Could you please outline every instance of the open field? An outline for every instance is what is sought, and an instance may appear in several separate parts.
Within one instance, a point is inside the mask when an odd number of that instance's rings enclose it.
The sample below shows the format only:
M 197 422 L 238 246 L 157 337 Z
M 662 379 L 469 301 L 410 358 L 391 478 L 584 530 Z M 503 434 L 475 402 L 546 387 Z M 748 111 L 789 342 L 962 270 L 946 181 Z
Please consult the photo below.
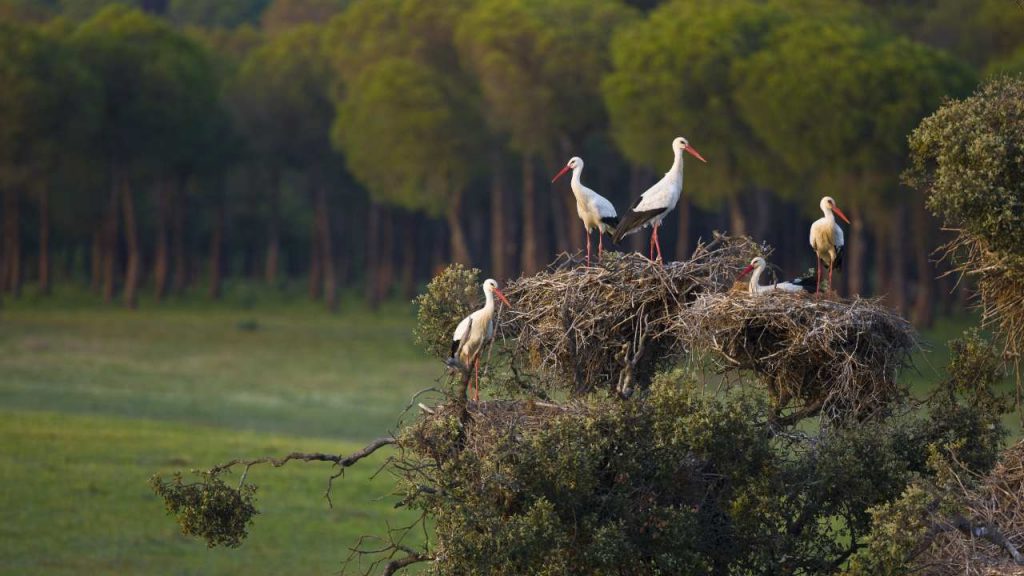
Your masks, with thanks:
M 393 510 L 389 478 L 369 484 L 372 464 L 357 467 L 336 484 L 333 511 L 321 497 L 331 467 L 324 464 L 292 464 L 280 470 L 255 469 L 249 477 L 259 485 L 259 515 L 248 541 L 238 550 L 206 549 L 203 543 L 183 536 L 145 484 L 153 473 L 208 466 L 235 456 L 277 455 L 293 450 L 347 452 L 390 428 L 411 394 L 429 385 L 444 372 L 439 363 L 426 358 L 411 344 L 412 315 L 407 306 L 395 303 L 376 316 L 351 307 L 334 317 L 310 305 L 211 306 L 174 304 L 132 312 L 83 303 L 45 306 L 28 299 L 0 310 L 0 509 L 7 511 L 0 523 L 0 574 L 318 574 L 337 573 L 350 545 L 362 534 L 379 534 L 387 520 L 396 525 L 409 518 Z M 905 374 L 918 396 L 942 376 L 946 341 L 959 335 L 972 318 L 943 319 L 923 338 L 933 351 L 916 359 L 918 368 Z M 1016 415 L 1006 420 L 1019 435 Z

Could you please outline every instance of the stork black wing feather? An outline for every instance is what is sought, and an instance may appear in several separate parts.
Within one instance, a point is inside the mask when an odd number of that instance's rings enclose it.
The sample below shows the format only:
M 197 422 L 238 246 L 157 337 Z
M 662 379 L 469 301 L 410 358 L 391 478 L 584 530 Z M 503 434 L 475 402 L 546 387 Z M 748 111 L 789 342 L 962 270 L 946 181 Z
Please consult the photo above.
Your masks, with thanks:
M 836 256 L 832 268 L 835 270 L 842 270 L 843 259 L 844 259 L 845 246 L 837 246 L 836 249 Z
M 637 230 L 665 211 L 664 207 L 659 209 L 647 210 L 638 212 L 630 210 L 620 221 L 612 238 L 614 242 L 618 243 L 624 236 Z

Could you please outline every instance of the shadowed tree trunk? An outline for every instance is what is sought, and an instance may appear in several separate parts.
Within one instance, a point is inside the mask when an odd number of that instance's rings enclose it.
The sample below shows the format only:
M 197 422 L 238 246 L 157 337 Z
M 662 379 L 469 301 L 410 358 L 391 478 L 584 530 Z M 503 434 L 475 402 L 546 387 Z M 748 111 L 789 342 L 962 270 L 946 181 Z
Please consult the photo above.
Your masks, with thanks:
M 187 189 L 194 183 L 185 179 L 180 179 L 176 186 L 172 185 L 169 189 L 171 202 L 173 206 L 172 235 L 172 253 L 174 264 L 174 276 L 172 284 L 172 289 L 175 294 L 181 294 L 189 282 L 189 276 L 186 264 L 188 255 L 186 251 L 185 239 L 186 235 L 185 222 L 187 211 Z
M 847 297 L 864 293 L 864 264 L 867 247 L 866 242 L 864 216 L 852 218 L 849 228 L 849 238 L 846 242 L 847 257 L 844 268 L 847 279 Z M 853 210 L 854 215 L 860 213 Z
M 917 191 L 914 198 L 912 212 L 912 234 L 914 238 L 914 253 L 916 273 L 916 289 L 914 294 L 915 300 L 911 316 L 912 322 L 919 328 L 929 328 L 933 325 L 935 304 L 934 287 L 935 269 L 932 265 L 929 258 L 932 248 L 930 231 L 933 227 L 926 211 L 924 195 Z
M 337 281 L 332 247 L 333 243 L 330 222 L 329 208 L 327 198 L 326 184 L 318 183 L 316 189 L 316 217 L 318 221 L 317 227 L 320 233 L 321 246 L 319 251 L 322 259 L 323 293 L 326 306 L 329 311 L 336 312 L 338 307 Z
M 490 241 L 492 274 L 496 278 L 503 280 L 508 277 L 506 254 L 506 227 L 510 220 L 510 215 L 505 209 L 505 189 L 503 177 L 503 165 L 500 151 L 493 151 L 491 160 L 490 221 L 491 230 Z
M 619 215 L 621 219 L 646 188 L 645 184 L 648 179 L 648 172 L 644 168 L 635 166 L 630 168 L 630 202 Z M 638 252 L 644 255 L 649 255 L 649 229 L 645 229 L 634 233 L 626 240 L 628 250 Z
M 410 299 L 415 296 L 415 289 L 416 271 L 418 259 L 418 250 L 416 242 L 418 227 L 418 219 L 414 213 L 409 212 L 404 215 L 403 221 L 401 259 L 402 263 L 401 282 L 401 295 L 403 299 Z
M 379 239 L 380 235 L 381 206 L 376 202 L 371 202 L 367 218 L 366 249 L 366 259 L 364 285 L 364 298 L 370 310 L 376 310 L 380 303 L 377 286 L 379 277 L 380 251 Z
M 4 191 L 4 247 L 2 288 L 10 292 L 17 297 L 20 293 L 21 271 L 21 260 L 19 202 L 18 193 L 13 186 L 7 186 Z
M 47 294 L 51 293 L 49 248 L 50 231 L 49 186 L 44 180 L 39 187 L 39 248 L 38 274 L 39 290 L 41 294 Z
M 905 223 L 905 210 L 903 206 L 893 207 L 891 212 L 890 227 L 888 232 L 889 248 L 888 256 L 890 283 L 890 305 L 902 315 L 906 315 L 906 253 L 908 241 Z
M 747 225 L 745 216 L 743 212 L 741 204 L 738 195 L 730 195 L 727 201 L 728 204 L 730 228 L 728 232 L 730 236 L 737 237 L 747 234 Z
M 463 193 L 461 191 L 451 194 L 446 213 L 446 220 L 449 228 L 451 249 L 451 257 L 453 261 L 469 266 L 472 264 L 470 253 L 467 243 L 464 229 L 460 218 L 461 212 L 462 199 Z
M 312 232 L 310 243 L 310 268 L 308 284 L 308 294 L 310 299 L 315 301 L 321 298 L 323 285 L 322 262 L 322 257 L 323 235 L 322 224 L 319 212 L 320 208 L 319 203 L 319 190 L 314 192 L 313 204 L 314 202 L 314 214 Z
M 390 295 L 394 279 L 394 222 L 395 216 L 393 208 L 386 206 L 382 208 L 380 227 L 380 252 L 379 275 L 377 284 L 378 300 L 382 301 Z
M 684 195 L 679 201 L 677 208 L 678 213 L 677 218 L 677 234 L 675 252 L 675 260 L 680 261 L 686 259 L 690 254 L 691 246 L 690 239 L 691 201 Z
M 124 291 L 124 305 L 129 308 L 137 308 L 138 302 L 138 289 L 141 261 L 141 253 L 133 194 L 128 176 L 122 175 L 120 184 L 127 250 L 127 260 L 125 272 Z
M 154 291 L 155 298 L 159 303 L 165 295 L 167 286 L 169 267 L 168 227 L 167 223 L 169 211 L 168 196 L 170 184 L 168 179 L 162 178 L 156 184 L 154 189 L 156 194 L 156 226 L 155 251 L 153 263 Z
M 103 237 L 104 223 L 102 220 L 96 227 L 93 232 L 91 244 L 90 279 L 90 290 L 96 294 L 100 293 L 102 281 L 102 264 L 103 254 L 102 243 Z
M 529 154 L 522 154 L 522 199 L 523 203 L 522 222 L 521 265 L 523 274 L 535 274 L 539 269 L 537 246 L 542 244 L 539 233 L 533 160 Z
M 209 252 L 209 276 L 208 297 L 212 299 L 220 299 L 222 294 L 223 268 L 223 251 L 225 219 L 225 200 L 222 196 L 217 198 L 217 202 L 210 241 Z
M 269 208 L 265 270 L 265 282 L 271 286 L 276 284 L 279 263 L 280 243 L 280 201 L 281 189 L 280 174 L 276 169 L 272 172 L 270 181 Z
M 111 184 L 111 191 L 104 229 L 103 282 L 103 297 L 105 302 L 112 303 L 116 288 L 115 268 L 116 264 L 118 245 L 119 195 L 120 169 L 114 168 Z
M 555 245 L 543 252 L 549 257 L 541 260 L 546 261 L 551 255 L 567 251 L 571 253 L 578 251 L 584 240 L 582 223 L 576 216 L 575 204 L 573 200 L 573 208 L 571 213 L 566 211 L 565 194 L 549 188 L 547 195 L 550 208 L 551 224 L 554 234 Z M 543 222 L 540 227 L 547 228 L 547 222 Z

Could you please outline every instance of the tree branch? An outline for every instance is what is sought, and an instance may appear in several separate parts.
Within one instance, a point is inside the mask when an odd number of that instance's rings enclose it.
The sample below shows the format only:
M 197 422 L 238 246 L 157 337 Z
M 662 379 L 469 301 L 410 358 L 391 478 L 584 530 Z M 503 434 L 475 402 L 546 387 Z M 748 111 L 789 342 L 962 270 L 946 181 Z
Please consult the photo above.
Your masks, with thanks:
M 1024 555 L 1001 533 L 997 527 L 991 524 L 987 523 L 975 525 L 963 516 L 957 515 L 951 519 L 951 525 L 966 535 L 978 538 L 982 538 L 1000 547 L 1009 554 L 1017 565 L 1024 565 Z
M 398 571 L 412 564 L 422 562 L 434 560 L 432 556 L 422 554 L 414 551 L 406 547 L 402 546 L 398 547 L 409 554 L 402 558 L 389 561 L 385 566 L 382 576 L 392 576 Z

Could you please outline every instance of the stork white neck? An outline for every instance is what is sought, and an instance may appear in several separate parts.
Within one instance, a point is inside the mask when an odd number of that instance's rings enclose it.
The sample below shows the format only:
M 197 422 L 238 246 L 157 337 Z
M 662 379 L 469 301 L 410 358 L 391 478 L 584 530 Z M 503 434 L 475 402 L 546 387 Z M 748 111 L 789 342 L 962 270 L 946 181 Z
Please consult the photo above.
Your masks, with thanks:
M 493 291 L 489 290 L 485 287 L 483 291 L 485 296 L 485 304 L 483 310 L 490 312 L 494 309 L 495 304 Z
M 583 167 L 581 163 L 577 163 L 577 164 L 572 170 L 571 184 L 571 188 L 574 194 L 578 197 L 580 196 L 582 183 L 581 182 L 581 175 Z
M 758 293 L 759 280 L 766 267 L 766 266 L 762 264 L 755 267 L 752 273 L 749 283 L 749 293 L 754 294 Z
M 679 148 L 674 150 L 674 160 L 672 166 L 666 174 L 666 176 L 672 177 L 676 177 L 681 181 L 683 176 L 684 166 L 684 162 L 683 158 L 684 150 Z
M 828 204 L 823 202 L 820 206 L 826 220 L 830 222 L 835 223 L 835 216 L 831 208 Z

